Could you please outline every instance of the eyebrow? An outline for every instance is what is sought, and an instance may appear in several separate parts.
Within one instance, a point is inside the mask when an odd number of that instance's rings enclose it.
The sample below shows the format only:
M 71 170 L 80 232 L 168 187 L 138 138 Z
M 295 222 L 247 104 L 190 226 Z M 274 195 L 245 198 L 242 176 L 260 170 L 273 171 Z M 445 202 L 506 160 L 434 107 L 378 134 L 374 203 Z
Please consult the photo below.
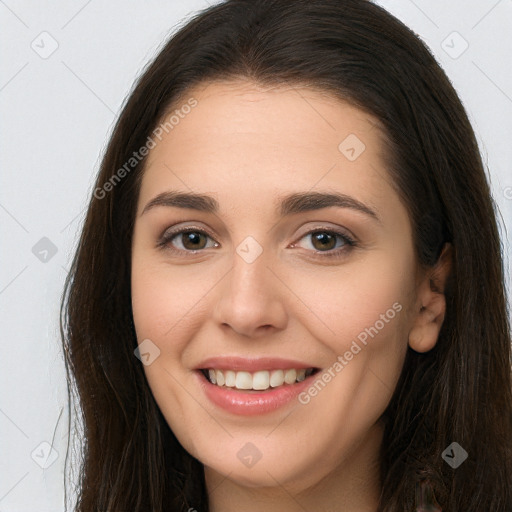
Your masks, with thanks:
M 331 192 L 305 192 L 301 193 L 295 193 L 277 198 L 277 208 L 281 217 L 331 207 L 336 207 L 347 208 L 358 211 L 367 215 L 380 223 L 381 221 L 375 210 L 352 197 L 344 194 Z M 144 214 L 148 211 L 159 206 L 192 209 L 203 212 L 217 214 L 219 211 L 219 204 L 216 199 L 207 195 L 187 192 L 167 191 L 157 195 L 147 203 L 140 215 Z

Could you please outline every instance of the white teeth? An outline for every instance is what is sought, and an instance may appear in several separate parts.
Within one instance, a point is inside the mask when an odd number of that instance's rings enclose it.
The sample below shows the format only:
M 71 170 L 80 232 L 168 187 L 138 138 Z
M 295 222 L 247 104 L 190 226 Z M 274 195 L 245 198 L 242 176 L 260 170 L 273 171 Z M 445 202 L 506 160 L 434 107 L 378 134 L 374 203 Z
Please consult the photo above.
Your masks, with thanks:
M 214 371 L 215 375 L 216 383 L 221 386 L 225 384 L 225 378 L 223 373 L 219 371 Z
M 233 387 L 237 389 L 246 390 L 264 390 L 281 386 L 284 384 L 292 384 L 303 381 L 307 377 L 312 374 L 313 368 L 306 369 L 291 369 L 283 370 L 281 369 L 269 371 L 265 370 L 252 373 L 245 371 L 219 370 L 209 369 L 208 374 L 210 382 L 219 386 Z
M 264 390 L 269 387 L 270 379 L 268 371 L 258 371 L 253 374 L 252 379 L 252 389 L 259 390 Z
M 281 386 L 284 382 L 284 374 L 283 370 L 275 370 L 271 373 L 270 378 L 270 386 L 272 387 L 276 387 Z
M 222 372 L 221 370 L 217 370 L 217 372 L 222 373 L 224 373 L 225 381 L 225 385 L 228 387 L 235 387 L 236 379 L 236 375 L 234 371 L 230 371 Z
M 296 381 L 297 375 L 297 373 L 295 369 L 289 369 L 291 370 L 287 370 L 284 376 L 284 381 L 288 384 L 292 384 Z
M 250 373 L 242 371 L 240 371 L 236 373 L 235 387 L 238 389 L 251 389 L 252 387 L 252 377 Z

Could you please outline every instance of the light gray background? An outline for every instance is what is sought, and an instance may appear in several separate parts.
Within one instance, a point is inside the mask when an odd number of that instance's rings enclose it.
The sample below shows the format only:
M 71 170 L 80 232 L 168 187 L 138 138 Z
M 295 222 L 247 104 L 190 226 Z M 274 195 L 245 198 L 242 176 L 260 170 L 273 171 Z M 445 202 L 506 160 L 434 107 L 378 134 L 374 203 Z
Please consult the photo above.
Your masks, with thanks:
M 39 2 L 0 0 L 1 34 L 0 102 L 2 115 L 0 166 L 2 173 L 0 196 L 0 235 L 3 243 L 0 270 L 0 310 L 3 329 L 0 387 L 0 435 L 1 443 L 0 512 L 64 511 L 63 474 L 67 424 L 65 376 L 57 321 L 61 292 L 104 146 L 122 103 L 138 73 L 167 38 L 192 12 L 207 7 L 206 0 L 126 2 L 121 1 Z M 493 194 L 509 231 L 512 225 L 512 0 L 461 0 L 450 2 L 435 0 L 381 0 L 381 4 L 412 28 L 430 47 L 457 89 L 476 131 L 484 159 L 489 168 Z M 51 240 L 58 252 L 44 254 L 43 236 Z M 506 255 L 511 246 L 502 229 Z M 510 261 L 507 256 L 507 283 L 510 288 Z M 59 47 L 48 56 L 55 44 Z

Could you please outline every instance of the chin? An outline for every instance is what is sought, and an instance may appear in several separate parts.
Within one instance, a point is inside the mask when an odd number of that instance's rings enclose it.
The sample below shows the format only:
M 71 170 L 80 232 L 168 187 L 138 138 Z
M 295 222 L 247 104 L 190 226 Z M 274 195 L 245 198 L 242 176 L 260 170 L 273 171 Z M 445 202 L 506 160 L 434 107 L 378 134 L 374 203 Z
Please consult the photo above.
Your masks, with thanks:
M 234 441 L 232 447 L 228 447 L 205 457 L 205 451 L 201 457 L 197 457 L 204 465 L 206 474 L 213 472 L 228 478 L 240 486 L 258 488 L 274 488 L 278 486 L 284 486 L 288 489 L 303 489 L 313 484 L 315 479 L 321 479 L 321 475 L 313 475 L 310 464 L 305 460 L 292 459 L 289 455 L 281 454 L 274 447 L 262 448 L 259 460 L 243 462 L 245 456 L 253 450 L 249 441 L 238 442 Z M 294 448 L 289 450 L 296 455 L 298 450 Z M 265 456 L 265 451 L 272 456 Z

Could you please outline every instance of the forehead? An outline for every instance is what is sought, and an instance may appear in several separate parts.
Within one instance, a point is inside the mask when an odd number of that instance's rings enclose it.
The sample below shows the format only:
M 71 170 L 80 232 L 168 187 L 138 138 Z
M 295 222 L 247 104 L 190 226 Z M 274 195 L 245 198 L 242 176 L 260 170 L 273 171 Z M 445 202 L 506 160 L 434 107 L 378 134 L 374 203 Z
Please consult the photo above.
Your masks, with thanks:
M 191 190 L 201 193 L 214 193 L 223 207 L 222 192 L 232 203 L 234 189 L 241 204 L 274 195 L 317 188 L 334 189 L 353 195 L 372 203 L 380 195 L 394 192 L 389 185 L 389 177 L 383 166 L 383 133 L 376 118 L 327 92 L 303 86 L 283 85 L 267 87 L 245 81 L 203 83 L 187 91 L 173 107 L 169 114 L 175 113 L 173 124 L 165 131 L 149 154 L 142 183 L 141 199 L 146 200 L 165 189 Z M 182 109 L 192 98 L 196 102 L 193 108 Z
M 378 143 L 378 137 L 383 135 L 380 122 L 377 118 L 326 91 L 310 87 L 287 84 L 267 86 L 242 80 L 238 81 L 212 82 L 197 85 L 186 93 L 176 102 L 171 111 L 179 111 L 191 97 L 197 101 L 197 105 L 187 116 L 181 116 L 180 125 L 196 129 L 202 127 L 202 131 L 212 130 L 218 136 L 227 132 L 234 133 L 241 138 L 245 135 L 256 135 L 261 134 L 279 136 L 273 141 L 276 145 L 282 142 L 299 142 L 304 145 L 320 142 L 332 146 L 333 142 L 336 148 L 346 130 L 365 134 L 377 128 L 368 143 Z M 171 129 L 182 140 L 194 135 L 188 130 L 176 130 L 176 126 Z M 297 135 L 302 135 L 302 139 L 297 141 Z M 267 144 L 273 143 L 269 138 Z

